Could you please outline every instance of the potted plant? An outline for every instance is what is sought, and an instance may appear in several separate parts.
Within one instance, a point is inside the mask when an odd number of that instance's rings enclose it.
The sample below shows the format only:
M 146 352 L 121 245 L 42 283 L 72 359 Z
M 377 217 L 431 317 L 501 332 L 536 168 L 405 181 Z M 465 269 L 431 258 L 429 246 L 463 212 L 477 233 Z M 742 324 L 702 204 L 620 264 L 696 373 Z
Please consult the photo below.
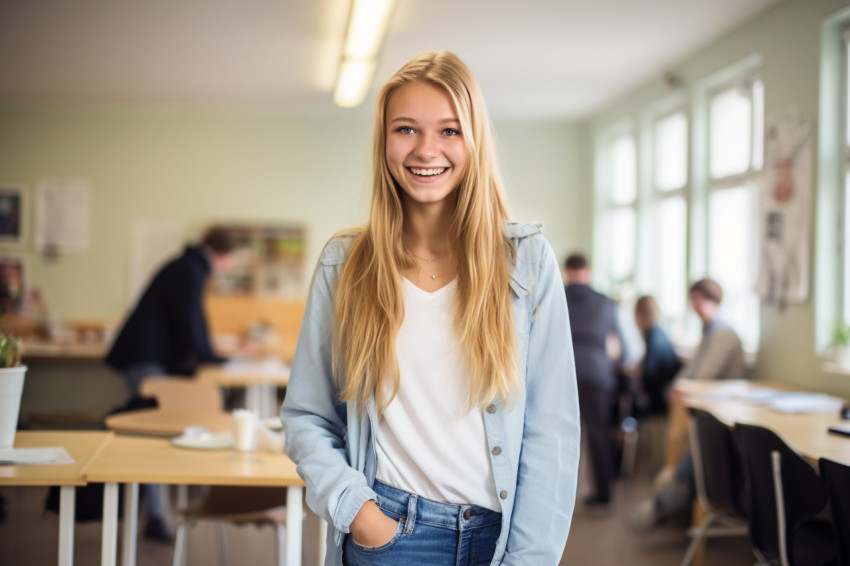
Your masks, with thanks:
M 834 329 L 832 339 L 832 354 L 834 363 L 844 369 L 850 369 L 850 325 L 843 321 L 837 323 Z
M 21 357 L 22 345 L 20 339 L 10 334 L 0 332 L 0 448 L 13 446 L 17 425 L 24 380 L 27 367 L 21 364 Z

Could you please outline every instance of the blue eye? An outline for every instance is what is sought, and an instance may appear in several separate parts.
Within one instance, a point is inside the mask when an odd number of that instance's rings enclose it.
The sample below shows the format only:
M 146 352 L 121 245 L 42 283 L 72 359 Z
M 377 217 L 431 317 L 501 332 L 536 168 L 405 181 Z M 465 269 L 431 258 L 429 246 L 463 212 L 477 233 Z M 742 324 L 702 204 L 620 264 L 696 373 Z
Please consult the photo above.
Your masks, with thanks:
M 397 129 L 397 131 L 403 134 L 412 134 L 416 132 L 413 128 L 407 126 L 403 126 Z
M 448 129 L 443 130 L 443 134 L 447 136 L 455 136 L 460 135 L 460 131 L 456 129 L 450 128 L 446 128 Z

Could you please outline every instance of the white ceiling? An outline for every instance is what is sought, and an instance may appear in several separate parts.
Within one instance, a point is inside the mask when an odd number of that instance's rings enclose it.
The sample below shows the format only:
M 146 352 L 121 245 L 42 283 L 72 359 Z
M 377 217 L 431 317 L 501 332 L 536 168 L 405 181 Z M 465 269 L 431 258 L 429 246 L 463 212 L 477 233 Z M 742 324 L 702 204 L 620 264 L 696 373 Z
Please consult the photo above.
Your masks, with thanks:
M 0 0 L 0 101 L 21 102 L 184 104 L 234 108 L 259 108 L 320 115 L 347 112 L 371 113 L 372 96 L 358 111 L 335 110 L 331 95 L 349 4 L 349 0 L 71 0 Z M 423 49 L 449 49 L 461 56 L 479 79 L 493 115 L 504 117 L 585 117 L 780 0 L 399 0 L 380 59 L 375 82 L 380 82 L 411 57 Z

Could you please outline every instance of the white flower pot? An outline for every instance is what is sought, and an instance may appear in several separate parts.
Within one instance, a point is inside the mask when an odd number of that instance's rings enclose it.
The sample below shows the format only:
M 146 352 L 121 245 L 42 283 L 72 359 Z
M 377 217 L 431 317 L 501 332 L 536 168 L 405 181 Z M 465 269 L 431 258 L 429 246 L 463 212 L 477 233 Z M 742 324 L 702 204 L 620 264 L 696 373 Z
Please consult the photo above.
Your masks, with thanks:
M 0 448 L 12 447 L 14 443 L 24 382 L 24 378 L 27 368 L 26 366 L 17 366 L 10 368 L 0 368 Z

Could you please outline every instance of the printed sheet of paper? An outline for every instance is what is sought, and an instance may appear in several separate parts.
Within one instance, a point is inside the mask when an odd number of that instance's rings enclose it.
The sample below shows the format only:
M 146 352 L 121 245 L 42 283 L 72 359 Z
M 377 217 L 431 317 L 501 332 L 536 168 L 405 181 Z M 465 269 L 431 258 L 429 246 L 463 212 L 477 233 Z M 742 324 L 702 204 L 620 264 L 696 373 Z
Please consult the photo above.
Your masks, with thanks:
M 30 465 L 53 464 L 73 464 L 74 460 L 64 447 L 43 447 L 39 448 L 0 448 L 0 465 Z
M 90 187 L 88 182 L 80 180 L 43 179 L 37 183 L 35 214 L 35 246 L 40 251 L 50 253 L 85 251 L 89 247 L 91 214 Z
M 147 286 L 150 280 L 166 262 L 179 254 L 183 248 L 184 240 L 183 228 L 176 223 L 160 221 L 139 221 L 132 228 L 131 244 L 130 305 L 135 304 Z

